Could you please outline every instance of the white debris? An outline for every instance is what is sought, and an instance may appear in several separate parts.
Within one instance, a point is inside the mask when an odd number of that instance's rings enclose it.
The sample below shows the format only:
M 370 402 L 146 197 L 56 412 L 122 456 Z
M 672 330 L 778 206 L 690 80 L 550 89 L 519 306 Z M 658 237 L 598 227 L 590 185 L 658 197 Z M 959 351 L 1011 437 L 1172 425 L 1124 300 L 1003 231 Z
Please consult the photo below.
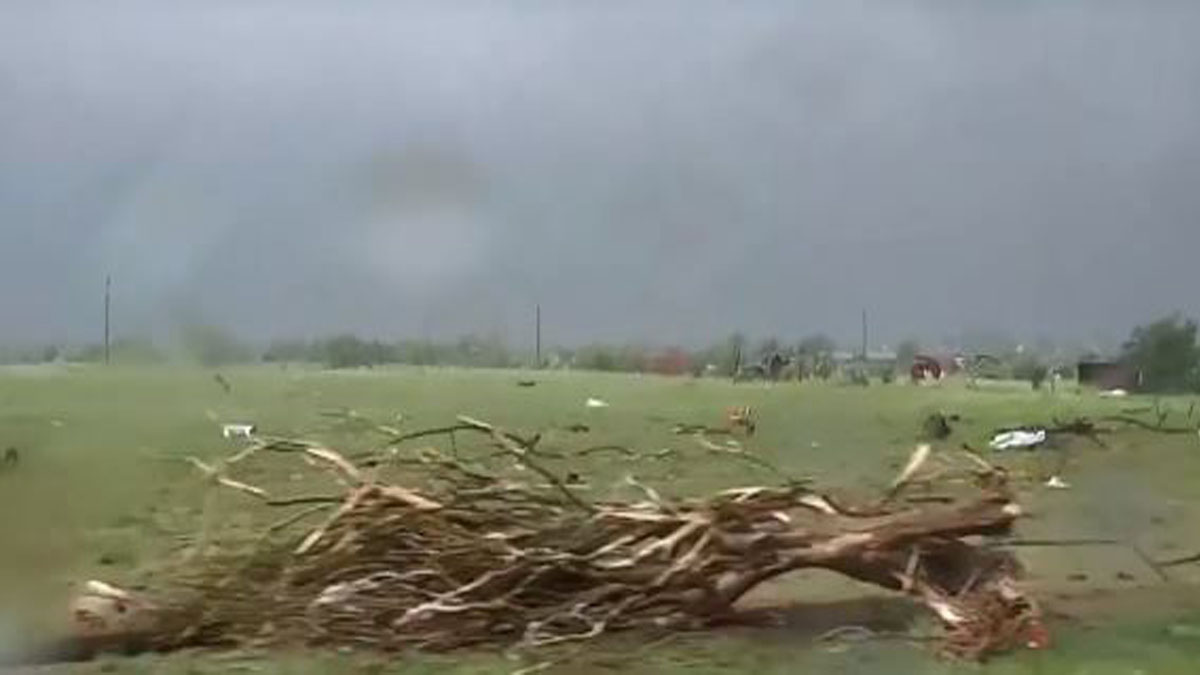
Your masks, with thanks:
M 252 424 L 238 423 L 234 424 L 226 424 L 222 425 L 222 431 L 223 437 L 227 439 L 244 438 L 248 439 L 253 437 L 256 432 L 256 425 Z
M 589 397 L 585 404 L 587 408 L 605 408 L 609 407 L 609 403 L 603 400 L 597 398 L 593 398 Z
M 96 580 L 88 580 L 84 585 L 86 593 L 96 596 L 127 600 L 131 597 L 125 590 L 110 585 L 104 582 Z
M 991 448 L 998 450 L 1032 448 L 1042 444 L 1046 439 L 1046 431 L 1042 429 L 1018 429 L 998 433 L 993 437 L 989 444 Z
M 1128 396 L 1128 391 L 1119 388 L 1109 390 L 1100 392 L 1100 397 L 1111 398 L 1122 398 Z
M 1070 485 L 1058 476 L 1056 475 L 1050 477 L 1045 484 L 1046 488 L 1057 489 L 1069 489 Z

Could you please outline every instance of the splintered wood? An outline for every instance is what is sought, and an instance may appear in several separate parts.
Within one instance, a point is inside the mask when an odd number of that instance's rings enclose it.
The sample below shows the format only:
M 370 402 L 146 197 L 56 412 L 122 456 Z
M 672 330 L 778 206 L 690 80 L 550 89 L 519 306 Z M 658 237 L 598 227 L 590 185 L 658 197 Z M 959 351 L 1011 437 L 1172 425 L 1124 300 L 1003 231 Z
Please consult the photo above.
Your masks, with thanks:
M 905 501 L 905 487 L 929 459 L 929 448 L 919 449 L 885 497 L 869 504 L 850 505 L 806 486 L 748 487 L 723 491 L 704 499 L 672 500 L 631 479 L 645 499 L 623 502 L 593 500 L 542 464 L 536 442 L 466 417 L 445 433 L 477 432 L 521 467 L 526 480 L 492 472 L 429 448 L 404 469 L 414 479 L 403 486 L 379 481 L 376 469 L 358 466 L 333 450 L 298 442 L 260 441 L 255 452 L 291 454 L 333 473 L 348 487 L 315 529 L 284 521 L 250 550 L 210 554 L 174 569 L 160 595 L 155 643 L 162 648 L 199 644 L 353 644 L 385 649 L 415 647 L 443 650 L 482 642 L 534 647 L 592 638 L 608 631 L 641 627 L 696 628 L 728 619 L 737 601 L 758 584 L 795 570 L 820 567 L 907 595 L 931 609 L 945 629 L 944 651 L 971 660 L 1016 646 L 1041 629 L 1037 607 L 1020 589 L 1018 565 L 1009 553 L 981 545 L 977 537 L 1007 533 L 1021 513 L 999 474 L 975 463 L 970 493 L 932 502 Z M 217 484 L 247 493 L 245 483 L 227 479 Z M 266 498 L 258 508 L 299 502 Z

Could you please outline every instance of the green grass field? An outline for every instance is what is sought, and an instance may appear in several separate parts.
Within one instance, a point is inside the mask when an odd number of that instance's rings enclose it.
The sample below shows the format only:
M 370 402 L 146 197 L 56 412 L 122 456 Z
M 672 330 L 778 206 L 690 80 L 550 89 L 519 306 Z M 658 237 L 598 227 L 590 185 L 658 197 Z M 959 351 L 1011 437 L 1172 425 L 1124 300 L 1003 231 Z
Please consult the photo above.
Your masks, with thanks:
M 938 409 L 963 416 L 942 448 L 984 447 L 994 427 L 1109 414 L 1153 403 L 1138 396 L 1114 401 L 1074 389 L 1037 393 L 1018 383 L 986 383 L 976 391 L 952 381 L 939 386 L 879 385 L 867 388 L 811 383 L 733 385 L 726 381 L 576 373 L 399 369 L 334 373 L 303 369 L 253 368 L 225 371 L 233 393 L 218 388 L 209 370 L 37 367 L 0 370 L 0 447 L 17 447 L 22 465 L 0 475 L 0 647 L 63 628 L 70 583 L 90 578 L 137 585 L 154 563 L 187 543 L 198 531 L 206 490 L 184 456 L 215 459 L 237 447 L 221 437 L 217 421 L 254 421 L 266 434 L 315 438 L 350 453 L 371 449 L 373 437 L 320 414 L 342 408 L 414 429 L 447 424 L 461 412 L 518 430 L 545 432 L 542 447 L 573 449 L 613 443 L 644 451 L 673 448 L 671 459 L 630 463 L 611 453 L 595 453 L 579 467 L 603 491 L 631 472 L 668 495 L 685 495 L 733 485 L 776 483 L 778 476 L 753 464 L 713 457 L 690 438 L 670 433 L 675 422 L 719 424 L 728 405 L 752 405 L 760 428 L 746 447 L 788 473 L 861 494 L 882 489 L 911 452 L 925 415 Z M 913 618 L 907 603 L 824 573 L 800 573 L 764 588 L 746 603 L 778 610 L 778 625 L 675 637 L 615 635 L 576 653 L 553 672 L 828 673 L 942 673 L 960 670 L 901 640 L 818 641 L 830 629 L 853 623 L 882 631 L 908 631 Z M 1200 564 L 1175 567 L 1165 582 L 1128 546 L 1022 549 L 1035 588 L 1053 613 L 1058 643 L 1052 652 L 1014 654 L 980 668 L 987 673 L 1200 673 Z M 1200 550 L 1200 437 L 1123 430 L 1104 436 L 1105 448 L 1083 439 L 1043 452 L 991 455 L 1014 470 L 1039 478 L 1066 461 L 1062 474 L 1072 489 L 1055 491 L 1029 481 L 1020 495 L 1032 514 L 1020 531 L 1030 538 L 1111 537 L 1134 544 L 1152 559 L 1168 559 Z M 525 665 L 496 654 L 475 652 L 450 655 L 288 654 L 183 654 L 117 659 L 50 668 L 50 672 L 296 672 L 508 673 Z M 220 495 L 219 521 L 228 527 L 251 526 L 241 495 Z M 1191 398 L 1162 399 L 1169 423 L 1186 424 Z M 251 475 L 249 481 L 278 487 L 301 479 L 287 475 Z M 611 408 L 585 409 L 587 397 L 604 398 Z M 591 432 L 571 433 L 564 426 L 585 423 Z M 537 379 L 537 387 L 517 388 L 518 379 Z

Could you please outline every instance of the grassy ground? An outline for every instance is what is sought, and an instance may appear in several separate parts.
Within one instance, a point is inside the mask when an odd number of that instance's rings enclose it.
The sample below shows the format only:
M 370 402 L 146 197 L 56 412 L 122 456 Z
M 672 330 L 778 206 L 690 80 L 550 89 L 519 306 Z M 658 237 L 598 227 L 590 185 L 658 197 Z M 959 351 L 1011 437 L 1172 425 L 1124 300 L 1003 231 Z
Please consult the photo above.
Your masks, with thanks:
M 205 490 L 182 457 L 216 458 L 231 452 L 215 421 L 254 421 L 267 433 L 318 438 L 347 451 L 369 450 L 372 437 L 322 416 L 321 411 L 345 408 L 415 429 L 445 424 L 462 412 L 516 429 L 546 431 L 544 446 L 576 449 L 610 442 L 643 450 L 676 449 L 674 459 L 631 466 L 612 454 L 596 453 L 586 468 L 602 491 L 630 471 L 669 494 L 685 494 L 738 484 L 764 484 L 778 479 L 764 468 L 714 459 L 692 441 L 669 432 L 675 422 L 720 424 L 726 406 L 751 404 L 758 414 L 759 432 L 747 446 L 788 473 L 857 491 L 879 490 L 909 454 L 924 415 L 939 409 L 963 416 L 945 449 L 965 442 L 982 448 L 994 427 L 1086 415 L 1097 416 L 1152 404 L 1139 398 L 1108 400 L 1083 392 L 1034 393 L 1017 384 L 988 384 L 976 391 L 952 382 L 936 388 L 878 384 L 867 389 L 824 384 L 734 385 L 722 381 L 588 374 L 399 369 L 357 373 L 328 373 L 302 369 L 254 368 L 224 372 L 234 389 L 227 395 L 205 370 L 46 368 L 0 370 L 0 447 L 17 447 L 23 455 L 20 468 L 0 475 L 0 643 L 61 628 L 70 582 L 90 578 L 137 584 L 148 566 L 196 533 Z M 1174 567 L 1170 583 L 1159 579 L 1130 547 L 1023 549 L 1038 589 L 1058 618 L 1059 647 L 1051 652 L 1014 655 L 983 668 L 993 673 L 1193 673 L 1200 658 L 1200 565 Z M 800 573 L 762 590 L 747 603 L 779 609 L 778 626 L 675 638 L 653 646 L 647 637 L 620 636 L 573 656 L 559 672 L 796 672 L 943 673 L 954 669 L 902 641 L 827 642 L 816 639 L 838 625 L 865 624 L 877 632 L 909 630 L 914 619 L 907 604 L 826 574 Z M 1157 560 L 1200 549 L 1200 441 L 1193 435 L 1168 436 L 1141 431 L 1105 435 L 1105 448 L 1080 439 L 1054 450 L 1001 457 L 1015 470 L 1042 477 L 1063 462 L 1071 490 L 1050 491 L 1032 482 L 1021 497 L 1034 514 L 1021 528 L 1027 537 L 1102 537 L 1126 540 Z M 377 672 L 500 673 L 521 667 L 500 656 L 476 652 L 445 657 L 412 656 L 385 661 L 363 654 L 180 655 L 107 661 L 76 666 L 84 672 Z M 249 525 L 238 494 L 221 495 L 222 523 Z M 1192 400 L 1167 398 L 1168 423 L 1185 423 Z M 307 488 L 290 475 L 250 475 L 251 482 Z M 587 396 L 608 400 L 607 410 L 584 409 Z M 575 422 L 591 426 L 585 435 L 562 429 Z M 514 386 L 526 377 L 539 380 L 533 389 Z

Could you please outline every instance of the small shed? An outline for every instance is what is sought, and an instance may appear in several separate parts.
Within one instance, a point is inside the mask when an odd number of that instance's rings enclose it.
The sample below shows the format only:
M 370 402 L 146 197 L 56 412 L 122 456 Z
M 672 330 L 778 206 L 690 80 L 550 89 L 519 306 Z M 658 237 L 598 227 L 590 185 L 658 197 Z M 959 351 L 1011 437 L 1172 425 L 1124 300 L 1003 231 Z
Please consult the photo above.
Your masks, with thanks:
M 1090 385 L 1104 390 L 1121 389 L 1132 391 L 1140 387 L 1142 380 L 1142 374 L 1140 370 L 1129 364 L 1115 361 L 1095 360 L 1087 360 L 1078 362 L 1077 367 L 1078 380 L 1081 385 Z

